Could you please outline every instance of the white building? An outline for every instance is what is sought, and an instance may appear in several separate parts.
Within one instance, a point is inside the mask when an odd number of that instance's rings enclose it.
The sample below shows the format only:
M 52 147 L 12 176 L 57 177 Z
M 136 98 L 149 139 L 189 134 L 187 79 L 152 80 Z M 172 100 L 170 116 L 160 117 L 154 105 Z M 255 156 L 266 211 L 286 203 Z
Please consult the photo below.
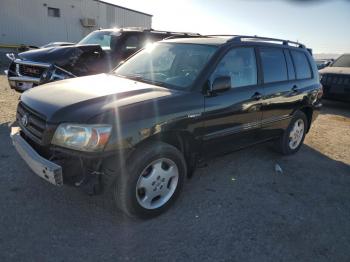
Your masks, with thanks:
M 152 15 L 111 4 L 98 0 L 0 0 L 0 47 L 5 45 L 14 44 L 22 44 L 39 46 L 51 42 L 59 41 L 70 42 L 76 42 L 86 35 L 90 32 L 99 28 L 124 27 L 136 27 L 151 28 L 152 19 Z

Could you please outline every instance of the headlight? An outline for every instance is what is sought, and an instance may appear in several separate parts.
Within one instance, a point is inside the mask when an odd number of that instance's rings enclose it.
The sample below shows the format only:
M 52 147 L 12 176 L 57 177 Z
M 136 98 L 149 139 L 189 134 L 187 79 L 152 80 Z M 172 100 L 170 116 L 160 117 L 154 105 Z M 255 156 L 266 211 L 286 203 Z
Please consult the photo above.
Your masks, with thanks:
M 87 125 L 73 124 L 63 123 L 65 124 L 60 124 L 56 131 L 52 140 L 52 144 L 81 151 L 101 151 L 107 143 L 112 129 L 111 125 Z

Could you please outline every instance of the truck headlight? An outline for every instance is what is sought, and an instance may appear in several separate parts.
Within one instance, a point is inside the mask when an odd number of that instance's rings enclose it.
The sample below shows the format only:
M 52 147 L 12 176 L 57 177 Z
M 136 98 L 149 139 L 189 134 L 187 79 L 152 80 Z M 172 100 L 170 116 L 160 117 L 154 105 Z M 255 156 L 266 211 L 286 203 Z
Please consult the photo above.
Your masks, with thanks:
M 64 123 L 60 124 L 56 131 L 52 140 L 52 144 L 80 151 L 87 151 L 89 152 L 102 151 L 105 145 L 107 144 L 112 128 L 110 125 L 85 125 Z

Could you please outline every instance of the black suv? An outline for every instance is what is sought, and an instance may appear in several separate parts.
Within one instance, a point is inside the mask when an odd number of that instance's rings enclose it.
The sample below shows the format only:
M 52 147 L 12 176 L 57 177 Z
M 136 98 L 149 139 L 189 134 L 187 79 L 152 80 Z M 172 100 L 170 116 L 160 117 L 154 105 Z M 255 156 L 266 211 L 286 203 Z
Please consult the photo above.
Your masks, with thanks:
M 159 214 L 168 208 L 179 194 L 186 177 L 191 175 L 197 163 L 211 156 L 267 140 L 275 140 L 282 154 L 292 154 L 299 150 L 307 133 L 321 106 L 320 99 L 322 94 L 316 65 L 308 50 L 301 44 L 275 39 L 244 36 L 207 36 L 203 37 L 166 40 L 153 44 L 135 54 L 111 73 L 65 80 L 40 86 L 22 94 L 17 111 L 17 121 L 19 126 L 12 129 L 12 140 L 19 153 L 36 174 L 56 185 L 70 184 L 83 189 L 92 194 L 112 186 L 118 207 L 130 216 L 151 217 Z
M 76 44 L 62 43 L 52 43 L 42 48 L 20 53 L 17 55 L 11 54 L 7 54 L 8 58 L 12 60 L 9 67 L 5 72 L 8 76 L 10 87 L 21 92 L 41 84 L 76 77 L 109 72 L 122 61 L 149 43 L 165 39 L 171 37 L 183 37 L 198 36 L 198 34 L 188 33 L 159 31 L 151 29 L 124 28 L 120 29 L 105 29 L 92 32 Z

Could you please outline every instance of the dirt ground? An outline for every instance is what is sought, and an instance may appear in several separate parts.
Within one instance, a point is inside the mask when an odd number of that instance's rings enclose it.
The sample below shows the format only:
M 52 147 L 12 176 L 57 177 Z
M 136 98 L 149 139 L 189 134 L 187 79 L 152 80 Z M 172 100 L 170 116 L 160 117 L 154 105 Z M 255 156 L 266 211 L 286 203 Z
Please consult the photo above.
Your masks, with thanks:
M 18 94 L 9 89 L 5 77 L 0 76 L 0 191 L 2 195 L 0 199 L 0 261 L 154 261 L 350 261 L 350 104 L 326 101 L 321 114 L 315 122 L 301 150 L 295 155 L 287 157 L 274 153 L 269 143 L 235 152 L 212 160 L 207 167 L 198 169 L 189 181 L 175 206 L 162 216 L 148 221 L 130 221 L 103 201 L 103 196 L 88 197 L 72 187 L 60 189 L 50 185 L 32 173 L 14 150 L 9 139 L 9 126 L 14 119 Z M 283 170 L 283 174 L 275 174 L 274 167 L 277 162 Z

